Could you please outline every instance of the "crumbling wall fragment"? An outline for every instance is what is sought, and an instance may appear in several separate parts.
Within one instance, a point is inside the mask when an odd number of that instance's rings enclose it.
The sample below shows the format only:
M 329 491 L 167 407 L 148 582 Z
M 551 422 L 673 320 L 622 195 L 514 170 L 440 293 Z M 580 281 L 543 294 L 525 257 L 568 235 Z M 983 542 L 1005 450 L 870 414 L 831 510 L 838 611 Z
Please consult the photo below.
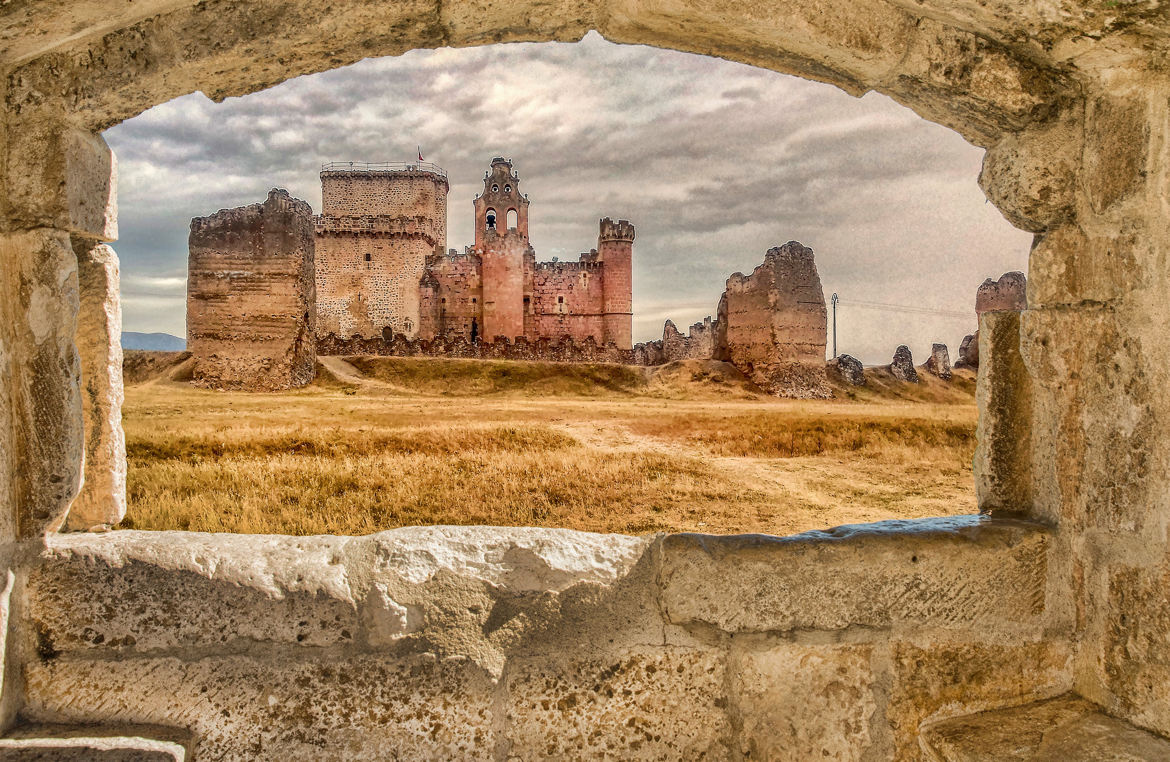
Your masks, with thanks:
M 930 373 L 944 380 L 948 380 L 952 378 L 952 373 L 948 348 L 945 344 L 933 343 L 931 354 L 925 364 L 925 369 Z
M 913 363 L 913 358 L 910 349 L 905 345 L 900 345 L 895 351 L 889 370 L 892 375 L 897 379 L 912 383 L 918 383 L 918 375 Z
M 825 372 L 827 312 L 822 288 L 815 264 L 813 250 L 795 241 L 767 251 L 763 263 L 748 276 L 736 272 L 728 279 L 726 289 L 720 302 L 716 338 L 715 359 L 732 363 L 759 385 L 779 396 L 802 398 L 825 398 L 831 396 Z
M 189 243 L 187 345 L 194 358 L 194 382 L 203 387 L 272 390 L 303 386 L 314 378 L 316 355 L 315 327 L 314 228 L 311 207 L 282 190 L 273 189 L 264 203 L 221 211 L 212 216 L 192 219 Z

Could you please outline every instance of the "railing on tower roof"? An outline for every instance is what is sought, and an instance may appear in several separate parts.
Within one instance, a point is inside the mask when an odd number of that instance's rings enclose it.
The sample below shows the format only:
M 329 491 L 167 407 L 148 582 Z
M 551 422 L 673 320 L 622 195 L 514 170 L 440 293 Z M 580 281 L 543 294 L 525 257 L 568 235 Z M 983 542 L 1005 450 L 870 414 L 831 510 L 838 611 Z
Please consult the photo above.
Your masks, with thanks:
M 321 166 L 321 172 L 393 172 L 414 171 L 431 173 L 447 179 L 447 175 L 444 169 L 431 162 L 327 162 Z

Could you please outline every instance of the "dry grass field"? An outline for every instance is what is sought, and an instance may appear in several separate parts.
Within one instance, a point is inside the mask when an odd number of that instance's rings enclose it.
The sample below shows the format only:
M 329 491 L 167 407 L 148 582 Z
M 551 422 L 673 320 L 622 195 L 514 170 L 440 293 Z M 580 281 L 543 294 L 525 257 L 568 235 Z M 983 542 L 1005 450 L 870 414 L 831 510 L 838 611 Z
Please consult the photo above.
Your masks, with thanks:
M 129 511 L 123 527 L 254 533 L 360 534 L 411 524 L 532 525 L 627 533 L 670 531 L 790 533 L 845 523 L 974 512 L 971 466 L 976 415 L 970 374 L 946 383 L 930 377 L 915 388 L 873 371 L 870 387 L 859 391 L 840 386 L 838 400 L 788 401 L 761 396 L 732 368 L 716 363 L 687 362 L 653 372 L 623 366 L 383 358 L 324 358 L 318 381 L 306 389 L 277 394 L 205 391 L 191 386 L 173 359 L 128 352 L 125 418 L 129 464 Z

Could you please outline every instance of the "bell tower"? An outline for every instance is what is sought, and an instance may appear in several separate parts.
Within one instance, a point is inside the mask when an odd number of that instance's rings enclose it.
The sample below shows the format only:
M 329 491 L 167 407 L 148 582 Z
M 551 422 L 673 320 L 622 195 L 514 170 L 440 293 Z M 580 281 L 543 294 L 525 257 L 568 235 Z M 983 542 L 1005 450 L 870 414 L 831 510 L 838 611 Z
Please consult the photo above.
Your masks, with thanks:
M 498 157 L 492 160 L 490 170 L 485 173 L 483 193 L 474 200 L 475 218 L 475 249 L 482 250 L 486 231 L 496 231 L 500 236 L 514 228 L 527 243 L 528 239 L 528 212 L 529 202 L 526 196 L 519 192 L 519 177 L 513 170 L 511 160 Z
M 511 161 L 497 157 L 492 160 L 491 167 L 485 175 L 483 193 L 474 200 L 475 216 L 475 250 L 482 262 L 483 325 L 482 334 L 485 341 L 492 342 L 499 336 L 512 340 L 525 334 L 525 315 L 524 296 L 525 280 L 524 263 L 531 251 L 528 235 L 528 200 L 518 189 L 518 176 L 513 172 Z

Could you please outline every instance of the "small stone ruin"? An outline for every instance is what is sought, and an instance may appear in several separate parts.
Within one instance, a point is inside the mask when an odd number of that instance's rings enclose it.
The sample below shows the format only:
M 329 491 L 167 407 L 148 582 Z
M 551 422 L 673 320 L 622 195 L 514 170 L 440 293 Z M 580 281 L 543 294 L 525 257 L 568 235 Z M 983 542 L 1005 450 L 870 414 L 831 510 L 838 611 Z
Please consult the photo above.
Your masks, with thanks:
M 925 363 L 925 369 L 930 373 L 944 380 L 950 380 L 952 377 L 952 372 L 948 349 L 945 344 L 937 343 L 932 344 L 932 351 L 930 356 Z
M 892 375 L 897 379 L 912 383 L 918 383 L 918 375 L 915 368 L 911 351 L 906 345 L 900 345 L 895 351 L 889 370 Z
M 866 381 L 863 364 L 858 359 L 846 354 L 842 354 L 835 358 L 833 361 L 837 370 L 845 381 L 854 386 L 866 386 Z
M 956 368 L 978 368 L 979 364 L 978 341 L 977 333 L 965 335 L 961 343 L 958 352 L 958 359 L 955 365 Z

